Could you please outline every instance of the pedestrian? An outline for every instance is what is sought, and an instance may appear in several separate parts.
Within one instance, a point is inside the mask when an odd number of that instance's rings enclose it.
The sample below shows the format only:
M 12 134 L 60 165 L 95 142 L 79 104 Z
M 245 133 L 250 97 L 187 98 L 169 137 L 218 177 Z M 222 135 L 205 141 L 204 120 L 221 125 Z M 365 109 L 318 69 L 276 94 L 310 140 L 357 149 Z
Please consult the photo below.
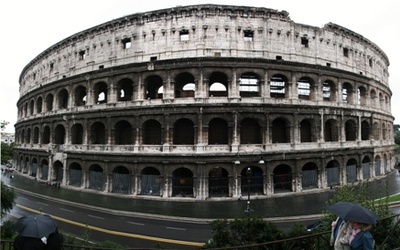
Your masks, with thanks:
M 42 241 L 41 239 L 37 238 L 26 237 L 19 235 L 14 239 L 14 249 L 17 250 L 43 250 L 45 249 L 45 245 Z
M 373 250 L 374 248 L 374 240 L 370 230 L 372 226 L 367 224 L 356 222 L 351 222 L 352 230 L 352 234 L 351 234 L 349 239 L 350 249 L 353 250 Z
M 350 249 L 349 242 L 349 238 L 351 234 L 352 230 L 351 223 L 348 221 L 343 220 L 342 218 L 338 217 L 337 220 L 332 223 L 331 244 L 334 248 L 336 250 L 348 250 Z
M 58 228 L 56 228 L 55 232 L 54 232 L 50 234 L 49 235 L 47 239 L 47 243 L 45 247 L 45 250 L 60 250 L 62 249 L 63 239 L 63 235 L 59 233 Z

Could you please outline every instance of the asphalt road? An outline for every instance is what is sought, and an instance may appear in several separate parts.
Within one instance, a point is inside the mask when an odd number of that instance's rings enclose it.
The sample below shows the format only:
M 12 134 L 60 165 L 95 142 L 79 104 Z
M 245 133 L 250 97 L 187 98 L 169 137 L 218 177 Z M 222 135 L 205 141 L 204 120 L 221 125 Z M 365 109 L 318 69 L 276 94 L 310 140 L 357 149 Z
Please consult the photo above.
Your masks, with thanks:
M 8 215 L 16 218 L 34 212 L 40 211 L 50 215 L 58 221 L 59 229 L 66 232 L 71 232 L 83 238 L 88 232 L 92 241 L 101 241 L 108 240 L 121 243 L 130 247 L 155 247 L 157 243 L 169 248 L 181 248 L 188 249 L 188 247 L 198 248 L 210 238 L 211 234 L 211 229 L 207 221 L 197 222 L 179 221 L 179 219 L 173 218 L 150 217 L 117 211 L 101 211 L 83 205 L 75 204 L 69 204 L 55 200 L 35 195 L 31 195 L 17 191 L 16 208 Z
M 19 188 L 15 189 L 18 195 L 16 208 L 10 213 L 10 217 L 18 218 L 26 214 L 40 211 L 50 214 L 59 221 L 60 230 L 84 236 L 89 232 L 90 239 L 94 241 L 101 241 L 108 240 L 132 247 L 152 248 L 158 244 L 170 249 L 184 249 L 197 248 L 211 237 L 211 229 L 208 223 L 211 219 L 204 218 L 193 220 L 183 216 L 173 216 L 177 209 L 180 213 L 202 215 L 201 213 L 217 216 L 224 212 L 227 216 L 232 215 L 232 210 L 238 212 L 243 216 L 242 202 L 208 202 L 180 203 L 170 202 L 166 203 L 152 202 L 147 206 L 144 201 L 128 200 L 136 205 L 132 206 L 126 199 L 122 200 L 127 209 L 112 209 L 99 206 L 85 205 L 89 203 L 97 204 L 94 200 L 90 202 L 86 199 L 103 199 L 102 204 L 114 203 L 111 207 L 119 207 L 121 200 L 108 197 L 87 195 L 80 192 L 71 193 L 79 197 L 82 202 L 67 202 L 60 198 L 47 196 L 51 193 L 60 194 L 62 198 L 69 190 L 48 188 L 44 189 L 33 180 L 28 180 L 27 185 L 29 192 Z M 323 202 L 332 195 L 327 192 L 309 195 L 285 197 L 263 200 L 256 200 L 251 203 L 257 212 L 262 212 L 273 215 L 270 219 L 282 230 L 288 230 L 295 221 L 304 225 L 311 223 L 318 219 L 318 215 L 315 211 L 322 212 Z M 392 173 L 388 178 L 396 185 L 391 185 L 390 193 L 398 192 L 400 176 Z M 25 181 L 26 177 L 19 177 L 13 180 L 5 179 L 12 186 L 17 183 L 18 178 Z M 131 211 L 132 207 L 143 210 L 147 208 L 148 213 Z M 292 216 L 283 219 L 276 216 L 284 213 Z M 375 190 L 382 186 L 383 180 L 376 182 Z M 400 206 L 391 210 L 396 213 L 400 213 Z M 47 192 L 47 195 L 38 194 L 39 191 Z M 176 206 L 176 210 L 172 209 Z

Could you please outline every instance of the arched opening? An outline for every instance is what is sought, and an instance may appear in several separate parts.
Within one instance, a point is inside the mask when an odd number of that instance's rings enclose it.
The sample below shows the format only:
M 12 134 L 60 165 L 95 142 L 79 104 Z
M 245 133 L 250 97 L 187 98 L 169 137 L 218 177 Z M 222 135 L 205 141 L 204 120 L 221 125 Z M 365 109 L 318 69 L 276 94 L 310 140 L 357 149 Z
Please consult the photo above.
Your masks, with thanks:
M 337 121 L 333 119 L 330 119 L 326 121 L 324 125 L 324 136 L 325 142 L 339 141 L 338 140 L 339 136 L 338 131 Z
M 102 167 L 96 164 L 92 165 L 91 165 L 89 169 L 89 189 L 97 190 L 99 191 L 103 191 L 104 182 L 104 178 L 103 171 Z
M 29 127 L 27 130 L 25 142 L 29 144 L 30 142 L 31 144 L 31 130 Z
M 176 98 L 193 97 L 195 96 L 195 79 L 193 75 L 189 73 L 185 72 L 185 73 L 178 74 L 175 78 L 175 96 Z
M 53 109 L 53 100 L 54 98 L 52 94 L 48 94 L 46 97 L 46 111 L 52 111 Z
M 327 177 L 327 184 L 330 188 L 331 187 L 335 185 L 339 185 L 340 183 L 340 175 L 339 164 L 337 161 L 333 160 L 327 163 L 329 164 L 326 165 Z
M 193 197 L 193 173 L 189 169 L 185 168 L 182 167 L 175 170 L 172 174 L 172 196 L 177 197 Z
M 107 103 L 108 101 L 108 85 L 104 82 L 98 82 L 100 83 L 96 83 L 93 90 L 94 90 L 94 97 L 93 95 L 94 100 L 94 104 L 100 104 Z
M 155 76 L 150 76 L 145 79 L 145 93 L 146 99 L 150 100 L 151 99 L 162 99 L 163 97 L 163 80 L 161 77 L 154 75 Z
M 261 168 L 256 166 L 248 166 L 245 168 L 243 168 L 240 174 L 241 176 L 241 192 L 242 196 L 249 195 L 259 195 L 263 195 L 264 193 L 264 183 L 263 172 Z
M 63 178 L 63 166 L 62 162 L 61 162 L 57 160 L 53 164 L 53 172 L 52 181 L 54 181 L 58 183 L 59 185 L 62 182 Z
M 39 142 L 39 128 L 37 127 L 34 128 L 33 138 L 33 142 L 34 144 L 38 144 Z
M 240 96 L 243 97 L 257 97 L 261 96 L 261 90 L 260 83 L 258 75 L 254 73 L 249 72 L 241 75 L 239 81 L 239 86 Z
M 65 129 L 63 125 L 60 124 L 56 126 L 54 132 L 54 143 L 60 145 L 65 144 Z
M 226 75 L 220 72 L 214 72 L 210 75 L 209 82 L 209 97 L 227 97 L 228 95 L 228 79 Z
M 174 123 L 173 140 L 173 144 L 178 145 L 193 145 L 195 136 L 194 135 L 194 125 L 192 121 L 188 119 L 183 118 L 178 120 Z
M 300 126 L 300 141 L 303 142 L 312 142 L 313 140 L 312 126 L 309 120 L 305 119 L 301 121 Z
M 31 100 L 29 106 L 29 115 L 33 115 L 34 113 L 34 106 L 35 108 L 34 102 L 35 101 Z
M 127 145 L 132 144 L 132 139 L 133 141 L 132 134 L 132 127 L 130 123 L 127 121 L 123 120 L 116 123 L 114 131 L 114 136 L 115 144 L 118 145 Z
M 57 98 L 58 102 L 58 109 L 64 109 L 68 108 L 68 103 L 69 95 L 67 90 L 66 89 L 62 89 L 62 90 L 58 92 Z
M 273 173 L 274 191 L 275 193 L 284 192 L 291 192 L 292 190 L 292 171 L 291 167 L 285 164 L 281 164 L 274 168 Z
M 325 80 L 327 81 L 323 82 L 322 93 L 324 102 L 325 101 L 335 101 L 335 94 L 334 96 L 335 90 L 335 86 L 333 82 L 329 80 Z
M 354 159 L 349 159 L 346 164 L 346 171 L 347 183 L 351 183 L 357 181 L 357 161 Z
M 287 82 L 288 82 L 285 76 L 281 75 L 273 75 L 270 79 L 270 96 L 273 98 L 285 98 L 286 91 L 287 86 Z
M 162 144 L 161 129 L 161 125 L 158 121 L 154 120 L 149 120 L 144 123 L 142 128 L 143 140 L 143 144 L 152 145 L 158 145 Z
M 361 140 L 369 140 L 370 128 L 369 124 L 366 120 L 362 121 L 361 126 Z
M 117 99 L 119 101 L 130 101 L 132 100 L 133 92 L 133 84 L 132 80 L 128 79 L 121 79 L 117 84 L 117 94 L 118 92 Z
M 90 128 L 90 143 L 93 144 L 106 144 L 106 130 L 104 124 L 100 122 L 96 122 L 92 124 Z
M 209 123 L 209 124 L 208 145 L 217 144 L 228 144 L 228 126 L 227 122 L 223 119 L 219 118 L 213 118 Z
M 363 179 L 367 179 L 371 178 L 371 161 L 369 157 L 367 156 L 365 156 L 362 161 L 362 169 Z
M 31 170 L 31 176 L 33 177 L 37 177 L 38 169 L 38 163 L 36 158 L 34 158 L 32 159 Z
M 42 111 L 43 101 L 42 97 L 39 97 L 36 102 L 36 111 L 39 115 Z
M 298 80 L 297 85 L 298 99 L 303 100 L 311 100 L 312 98 L 312 92 L 313 82 L 311 78 L 307 77 L 303 77 Z
M 139 192 L 143 195 L 160 196 L 161 194 L 161 190 L 163 182 L 162 183 L 162 178 L 160 172 L 156 168 L 152 167 L 145 167 L 141 172 L 141 192 Z
M 358 104 L 363 106 L 367 104 L 367 92 L 365 88 L 366 87 L 360 86 L 358 89 L 357 93 L 358 95 Z
M 50 134 L 51 134 L 49 126 L 45 126 L 43 130 L 42 139 L 42 144 L 49 144 L 50 142 Z
M 274 119 L 272 123 L 272 143 L 289 143 L 290 141 L 290 126 L 289 122 L 285 119 L 281 118 L 276 118 L 278 119 Z
M 75 102 L 75 106 L 84 106 L 86 103 L 87 96 L 87 92 L 86 87 L 82 86 L 78 86 L 75 90 L 74 97 Z
M 342 99 L 343 103 L 352 104 L 353 96 L 353 88 L 351 84 L 347 82 L 345 82 L 342 87 Z
M 74 144 L 83 144 L 83 126 L 79 123 L 75 123 L 71 128 L 71 143 Z
M 229 195 L 229 179 L 227 170 L 223 168 L 219 167 L 215 167 L 210 170 L 209 175 L 209 196 L 212 197 L 228 197 Z
M 82 169 L 81 165 L 75 162 L 74 162 L 70 164 L 69 169 L 69 181 L 68 185 L 77 187 L 81 187 L 82 183 Z
M 309 189 L 318 188 L 318 167 L 315 163 L 309 162 L 310 163 L 306 163 L 302 168 L 302 188 L 305 189 Z
M 48 178 L 49 169 L 49 165 L 47 160 L 42 160 L 41 163 L 40 167 L 39 165 L 40 170 L 40 174 L 41 173 L 39 177 L 42 180 L 47 180 Z
M 112 193 L 128 194 L 130 193 L 131 187 L 130 176 L 129 171 L 126 167 L 122 166 L 117 166 L 113 171 Z
M 250 118 L 246 118 L 241 121 L 240 126 L 240 143 L 243 144 L 261 144 L 262 142 L 262 133 L 261 128 L 257 120 Z
M 356 141 L 357 137 L 357 132 L 356 123 L 352 120 L 347 120 L 345 124 L 345 135 L 346 141 Z

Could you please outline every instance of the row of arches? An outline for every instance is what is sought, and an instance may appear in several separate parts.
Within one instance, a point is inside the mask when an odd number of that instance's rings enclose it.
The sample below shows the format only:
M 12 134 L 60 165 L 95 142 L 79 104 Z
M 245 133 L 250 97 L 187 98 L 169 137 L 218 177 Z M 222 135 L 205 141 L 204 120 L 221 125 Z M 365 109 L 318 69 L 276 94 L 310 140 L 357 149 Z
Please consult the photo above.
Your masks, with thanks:
M 107 127 L 108 122 L 101 120 L 94 120 L 87 123 L 77 121 L 70 127 L 66 124 L 58 124 L 53 127 L 46 124 L 19 129 L 15 141 L 19 143 L 46 144 L 101 144 L 124 145 L 134 144 L 157 145 L 168 143 L 176 145 L 193 145 L 205 140 L 209 144 L 229 144 L 236 142 L 243 144 L 310 142 L 319 142 L 371 140 L 388 139 L 391 132 L 389 124 L 375 122 L 371 124 L 370 119 L 362 119 L 359 125 L 359 120 L 349 117 L 342 125 L 340 120 L 329 118 L 320 126 L 319 118 L 306 117 L 298 122 L 289 117 L 277 117 L 266 124 L 262 117 L 245 117 L 232 126 L 231 121 L 221 117 L 213 118 L 203 118 L 201 123 L 206 123 L 201 133 L 204 138 L 199 138 L 199 120 L 179 117 L 170 124 L 164 124 L 163 118 L 143 120 L 139 127 L 135 127 L 137 123 L 126 119 L 113 119 L 113 127 Z M 237 127 L 237 131 L 233 130 Z
M 72 160 L 65 169 L 62 162 L 56 160 L 51 166 L 45 158 L 39 163 L 37 158 L 30 159 L 21 156 L 17 168 L 19 172 L 33 176 L 38 179 L 50 182 L 57 182 L 69 187 L 119 194 L 170 197 L 192 197 L 197 198 L 201 196 L 205 198 L 220 197 L 239 197 L 249 192 L 253 196 L 270 195 L 285 192 L 299 192 L 311 189 L 327 188 L 332 186 L 348 184 L 357 181 L 373 178 L 384 174 L 390 171 L 387 155 L 383 155 L 383 161 L 378 154 L 372 162 L 370 156 L 364 156 L 360 163 L 354 158 L 349 158 L 343 167 L 337 160 L 329 160 L 324 167 L 320 168 L 317 162 L 309 161 L 300 167 L 298 172 L 293 165 L 285 163 L 277 163 L 272 167 L 268 168 L 264 165 L 242 164 L 235 168 L 224 166 L 208 166 L 204 176 L 196 175 L 204 171 L 197 171 L 195 166 L 171 166 L 166 170 L 161 166 L 143 166 L 136 173 L 131 168 L 125 165 L 106 166 L 100 163 L 84 164 Z
M 64 87 L 40 94 L 23 102 L 19 106 L 19 118 L 28 117 L 46 112 L 88 105 L 95 105 L 107 103 L 129 102 L 158 99 L 172 99 L 202 97 L 200 98 L 223 97 L 252 98 L 259 97 L 266 97 L 278 99 L 297 99 L 301 100 L 334 102 L 390 110 L 390 98 L 387 93 L 377 88 L 370 86 L 365 83 L 344 80 L 340 82 L 334 77 L 318 78 L 312 75 L 308 76 L 297 75 L 290 78 L 286 73 L 275 73 L 266 81 L 265 73 L 257 70 L 243 72 L 239 75 L 230 75 L 224 71 L 212 71 L 206 79 L 203 75 L 197 75 L 191 72 L 178 73 L 174 76 L 165 75 L 165 73 L 156 74 L 135 80 L 127 77 L 123 77 L 115 83 L 102 80 L 91 80 L 74 84 L 69 87 Z

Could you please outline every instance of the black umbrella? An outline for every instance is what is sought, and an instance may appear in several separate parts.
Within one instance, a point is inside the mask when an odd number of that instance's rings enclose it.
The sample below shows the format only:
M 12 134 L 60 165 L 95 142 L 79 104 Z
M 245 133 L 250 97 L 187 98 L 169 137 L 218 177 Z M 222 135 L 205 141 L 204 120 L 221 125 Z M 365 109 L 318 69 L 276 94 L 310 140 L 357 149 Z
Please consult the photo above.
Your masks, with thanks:
M 327 209 L 343 219 L 347 221 L 357 222 L 367 224 L 375 225 L 378 221 L 378 217 L 375 212 L 372 211 L 362 206 L 353 203 L 347 202 L 338 202 L 334 204 L 327 207 Z
M 51 233 L 55 231 L 57 226 L 56 222 L 48 215 L 42 214 L 39 215 L 35 214 L 29 214 L 31 215 L 24 216 L 18 219 L 15 229 L 20 235 L 26 237 L 39 238 L 39 239 L 45 236 L 46 237 Z

